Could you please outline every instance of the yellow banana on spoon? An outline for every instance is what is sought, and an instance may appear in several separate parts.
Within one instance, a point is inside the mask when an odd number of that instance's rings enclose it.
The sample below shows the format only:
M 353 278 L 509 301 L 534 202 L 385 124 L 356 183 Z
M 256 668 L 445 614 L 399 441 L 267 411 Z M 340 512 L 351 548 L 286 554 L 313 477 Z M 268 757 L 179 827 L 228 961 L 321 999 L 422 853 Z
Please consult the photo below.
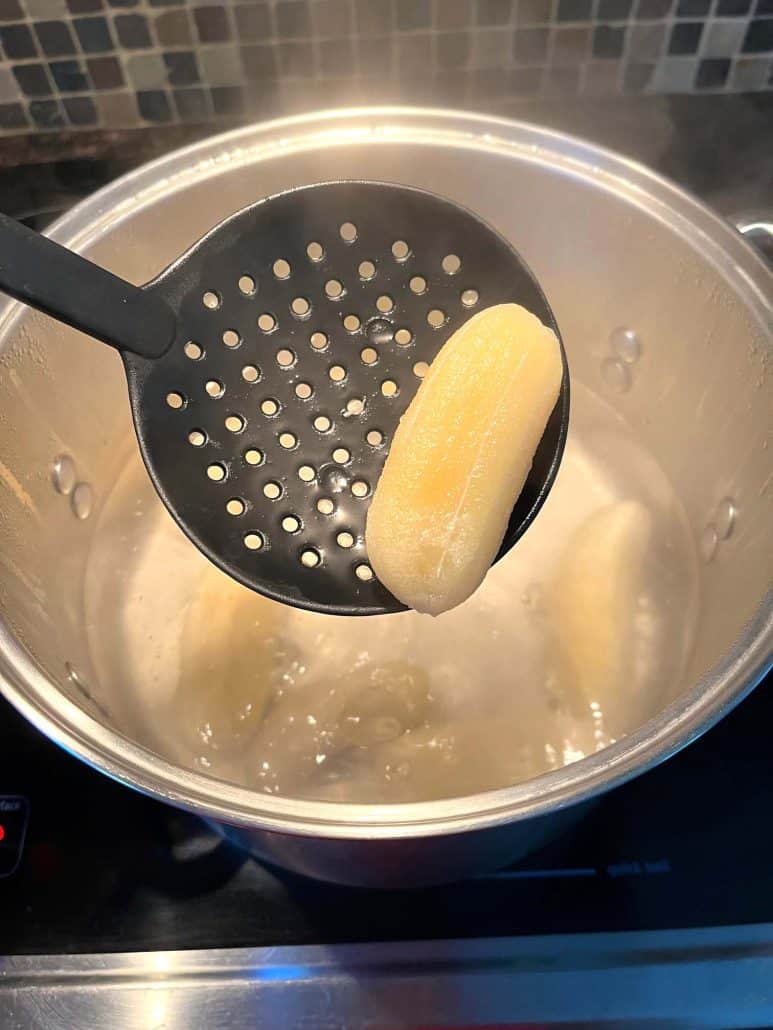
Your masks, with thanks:
M 563 372 L 560 345 L 554 333 L 518 304 L 502 304 L 480 311 L 452 335 L 436 356 L 425 379 L 398 426 L 368 514 L 365 539 L 370 562 L 378 578 L 400 601 L 418 611 L 437 615 L 465 601 L 482 582 L 502 542 L 513 506 L 523 487 L 539 443 L 559 394 Z

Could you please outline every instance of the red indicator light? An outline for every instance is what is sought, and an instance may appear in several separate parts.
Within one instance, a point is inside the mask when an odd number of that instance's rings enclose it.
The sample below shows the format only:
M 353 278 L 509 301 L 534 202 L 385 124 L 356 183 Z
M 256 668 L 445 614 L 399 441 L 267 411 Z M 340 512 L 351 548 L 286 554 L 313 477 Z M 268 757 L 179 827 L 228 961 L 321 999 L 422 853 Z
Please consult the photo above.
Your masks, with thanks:
M 5 836 L 5 831 L 4 827 L 1 823 L 0 826 L 0 841 L 1 843 Z

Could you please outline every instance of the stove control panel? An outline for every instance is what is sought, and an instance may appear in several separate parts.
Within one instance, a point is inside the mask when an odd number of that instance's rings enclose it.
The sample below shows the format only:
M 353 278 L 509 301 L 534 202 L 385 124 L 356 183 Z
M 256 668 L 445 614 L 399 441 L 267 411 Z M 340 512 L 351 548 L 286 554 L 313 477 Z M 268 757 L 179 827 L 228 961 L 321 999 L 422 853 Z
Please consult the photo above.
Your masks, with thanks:
M 26 832 L 29 813 L 29 803 L 27 799 L 21 796 L 13 795 L 0 795 L 0 878 L 8 876 L 15 872 L 21 860 Z

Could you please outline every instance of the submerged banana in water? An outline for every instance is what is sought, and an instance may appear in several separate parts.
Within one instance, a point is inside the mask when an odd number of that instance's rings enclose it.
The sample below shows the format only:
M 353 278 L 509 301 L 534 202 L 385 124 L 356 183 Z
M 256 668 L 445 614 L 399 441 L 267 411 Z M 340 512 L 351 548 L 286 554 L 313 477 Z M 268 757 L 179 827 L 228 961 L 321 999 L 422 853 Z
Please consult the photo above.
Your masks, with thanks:
M 643 570 L 652 530 L 652 519 L 646 508 L 637 501 L 628 500 L 603 507 L 592 514 L 569 539 L 550 593 L 550 610 L 554 622 L 559 665 L 565 687 L 587 703 L 595 703 L 601 711 L 608 712 L 626 679 L 632 676 L 633 635 L 637 601 L 643 579 Z
M 481 311 L 456 331 L 439 352 L 397 430 L 367 517 L 366 540 L 369 560 L 378 578 L 401 602 L 418 611 L 437 615 L 461 603 L 481 584 L 502 542 L 512 508 L 526 480 L 535 452 L 558 397 L 563 371 L 560 347 L 556 335 L 522 306 L 504 303 Z

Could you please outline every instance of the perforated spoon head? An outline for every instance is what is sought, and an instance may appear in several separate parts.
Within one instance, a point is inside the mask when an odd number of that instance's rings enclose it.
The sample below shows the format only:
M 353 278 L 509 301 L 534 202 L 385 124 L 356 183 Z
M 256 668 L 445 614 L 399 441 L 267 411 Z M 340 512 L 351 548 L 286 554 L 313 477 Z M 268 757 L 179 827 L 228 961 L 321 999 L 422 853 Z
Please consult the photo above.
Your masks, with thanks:
M 136 429 L 145 461 L 158 492 L 183 530 L 216 565 L 245 585 L 280 602 L 333 614 L 360 615 L 400 611 L 404 607 L 373 577 L 365 547 L 365 517 L 394 432 L 433 358 L 452 332 L 480 308 L 513 301 L 530 310 L 560 338 L 553 314 L 534 276 L 509 243 L 472 213 L 432 194 L 402 185 L 338 181 L 291 190 L 248 207 L 216 227 L 144 290 L 157 294 L 177 315 L 177 333 L 164 355 L 151 359 L 123 351 Z M 553 483 L 563 451 L 568 423 L 569 385 L 565 357 L 562 389 L 513 512 L 498 558 L 513 546 L 535 517 Z

